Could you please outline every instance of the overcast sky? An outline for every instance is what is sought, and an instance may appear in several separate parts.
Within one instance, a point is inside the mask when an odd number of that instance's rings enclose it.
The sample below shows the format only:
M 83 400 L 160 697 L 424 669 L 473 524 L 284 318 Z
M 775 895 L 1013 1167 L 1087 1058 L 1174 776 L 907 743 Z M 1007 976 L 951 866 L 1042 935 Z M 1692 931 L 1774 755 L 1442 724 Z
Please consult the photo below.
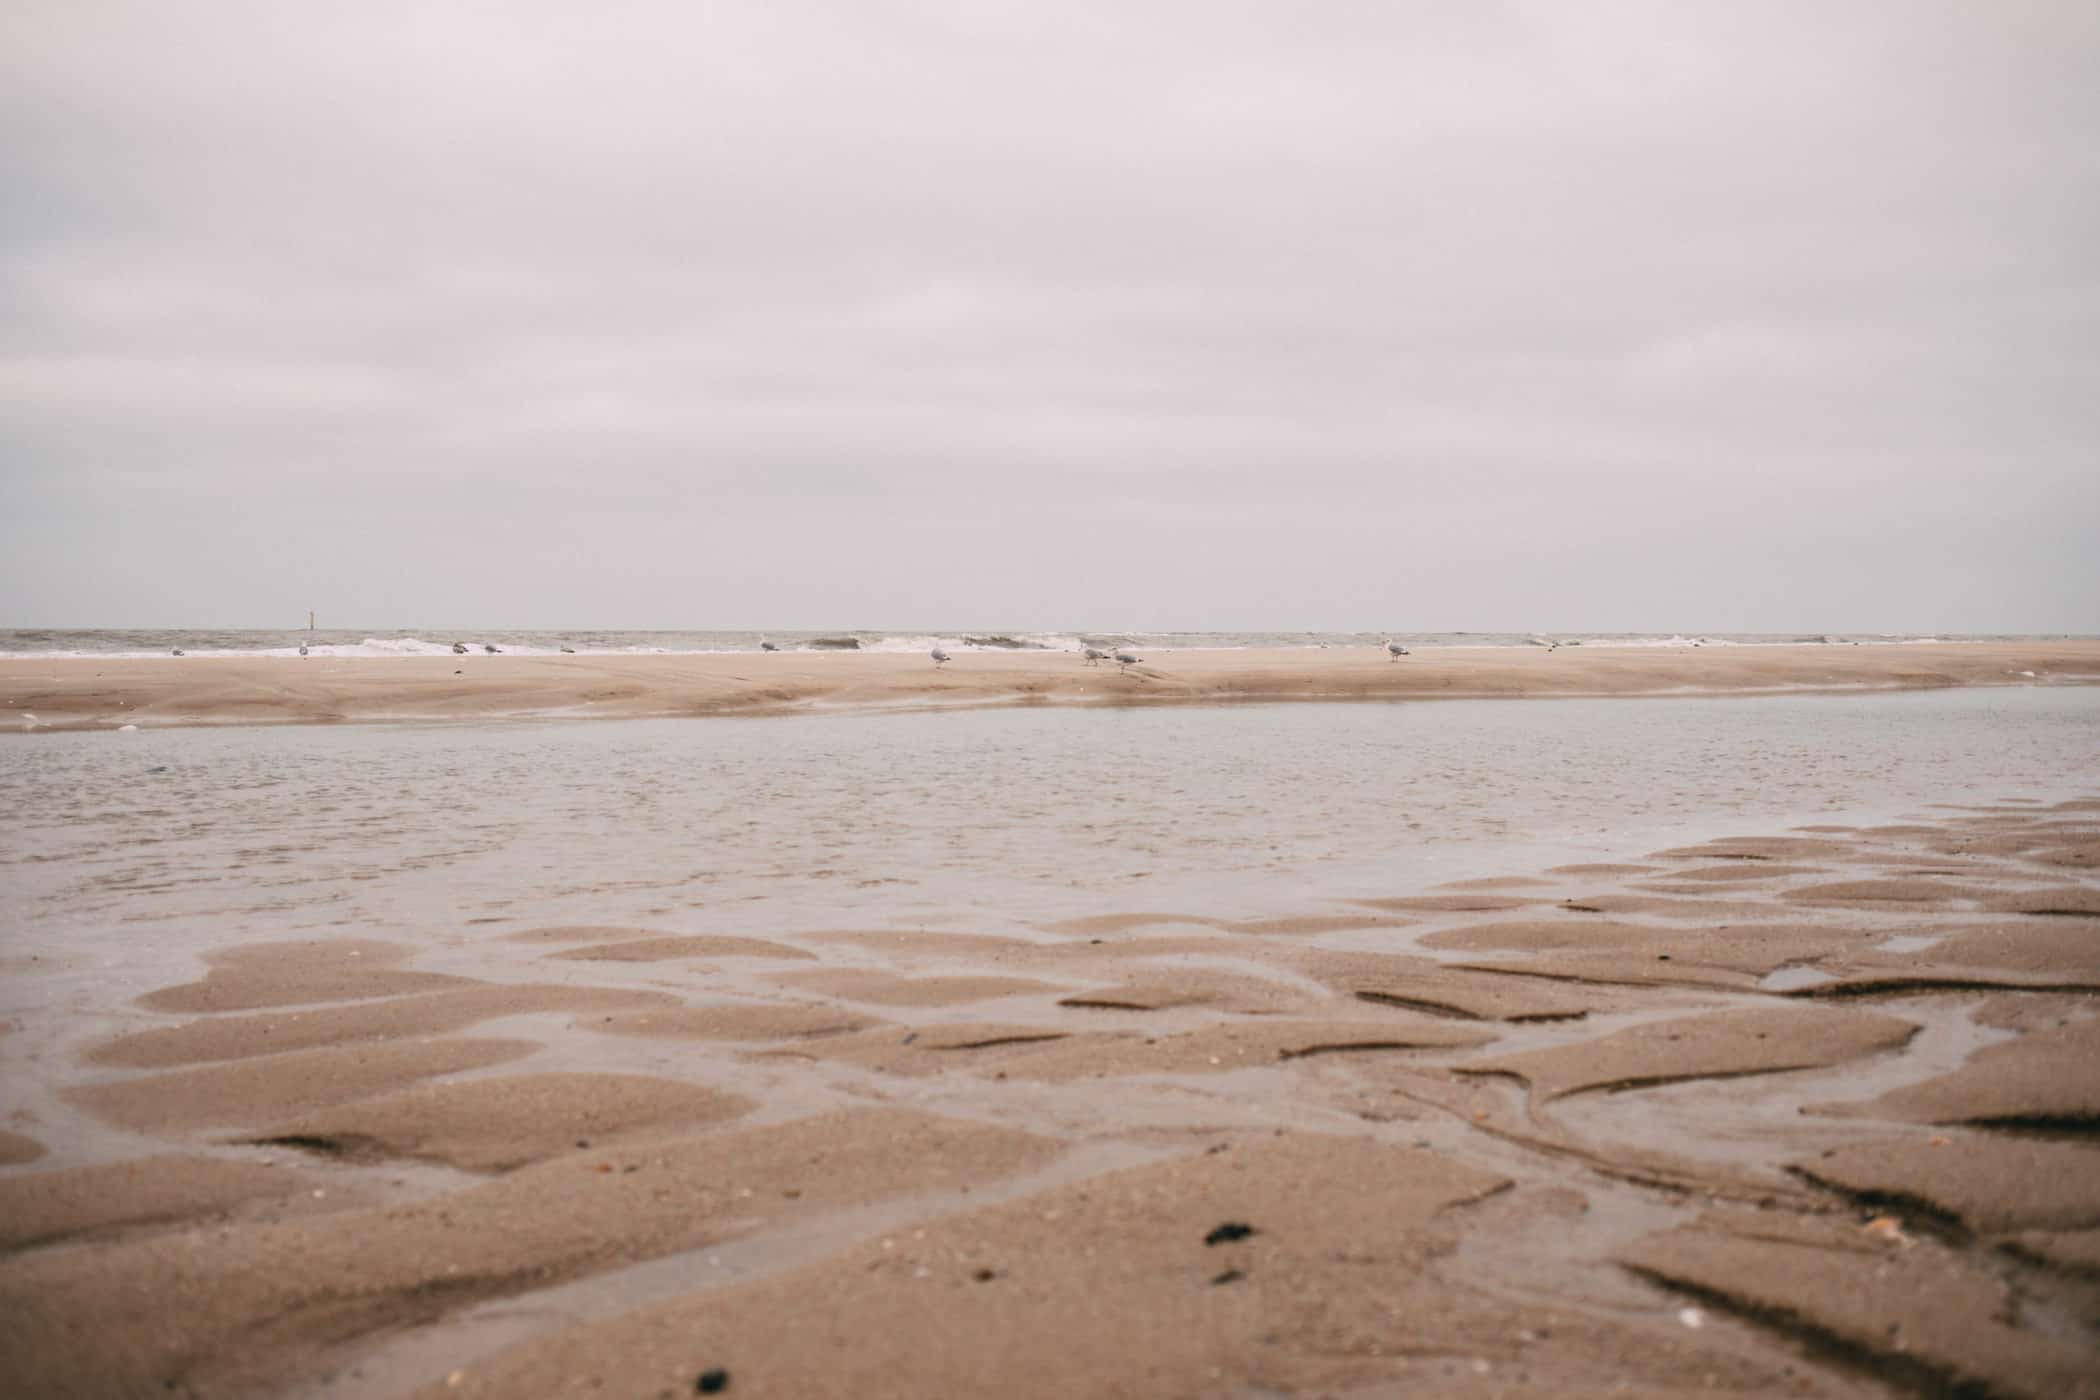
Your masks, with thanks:
M 301 625 L 310 606 L 327 625 L 2100 631 L 2100 4 L 2063 3 L 1203 0 L 470 3 L 9 0 L 0 9 L 0 625 Z

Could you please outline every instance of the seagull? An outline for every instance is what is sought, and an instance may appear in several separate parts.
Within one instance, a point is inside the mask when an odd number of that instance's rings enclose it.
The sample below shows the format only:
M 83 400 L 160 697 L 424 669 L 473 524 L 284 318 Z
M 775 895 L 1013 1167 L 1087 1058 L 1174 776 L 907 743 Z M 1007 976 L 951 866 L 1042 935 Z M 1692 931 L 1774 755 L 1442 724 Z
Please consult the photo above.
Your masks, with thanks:
M 467 654 L 468 649 L 464 644 L 455 641 L 450 648 L 454 654 L 462 655 Z
M 1143 660 L 1130 649 L 1118 649 L 1113 654 L 1113 658 L 1119 665 L 1119 670 L 1127 669 L 1128 665 L 1137 664 Z
M 769 640 L 761 639 L 760 646 L 762 652 L 777 652 L 781 649 Z
M 483 643 L 484 651 L 489 654 L 500 654 L 500 649 L 492 644 Z
M 560 651 L 564 654 L 575 654 L 575 649 L 566 645 L 560 645 Z
M 1098 648 L 1091 646 L 1086 646 L 1083 648 L 1086 664 L 1095 665 L 1109 657 L 1108 653 Z
M 931 649 L 930 655 L 937 668 L 951 659 L 949 655 L 941 647 L 937 646 Z
M 1409 650 L 1396 641 L 1388 640 L 1386 646 L 1390 659 L 1396 662 L 1400 657 L 1410 655 Z
M 302 657 L 306 657 L 309 653 L 308 645 L 302 642 L 298 648 L 298 654 Z
M 185 655 L 184 649 L 177 647 L 172 650 L 171 655 L 176 657 L 180 657 Z

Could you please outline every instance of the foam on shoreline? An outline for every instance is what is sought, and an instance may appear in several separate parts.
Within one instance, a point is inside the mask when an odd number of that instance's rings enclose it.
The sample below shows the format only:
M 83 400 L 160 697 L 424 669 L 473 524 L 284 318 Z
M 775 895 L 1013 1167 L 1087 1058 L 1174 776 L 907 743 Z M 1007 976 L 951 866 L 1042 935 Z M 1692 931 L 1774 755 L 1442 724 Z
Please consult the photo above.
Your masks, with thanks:
M 1174 652 L 1315 651 L 1381 646 L 1390 637 L 1414 649 L 1473 650 L 1531 646 L 1547 649 L 1591 647 L 1677 649 L 1792 646 L 1939 645 L 1948 642 L 2099 640 L 2056 635 L 1627 632 L 1505 633 L 1392 631 L 1374 632 L 1187 632 L 1135 630 L 839 629 L 814 631 L 559 629 L 433 627 L 412 629 L 0 629 L 0 658 L 184 659 L 193 661 L 298 656 L 302 644 L 312 656 L 375 658 L 454 655 L 455 643 L 480 656 L 492 645 L 508 655 L 693 656 L 791 652 L 862 652 L 922 655 L 937 645 L 952 652 L 1078 652 L 1088 645 Z

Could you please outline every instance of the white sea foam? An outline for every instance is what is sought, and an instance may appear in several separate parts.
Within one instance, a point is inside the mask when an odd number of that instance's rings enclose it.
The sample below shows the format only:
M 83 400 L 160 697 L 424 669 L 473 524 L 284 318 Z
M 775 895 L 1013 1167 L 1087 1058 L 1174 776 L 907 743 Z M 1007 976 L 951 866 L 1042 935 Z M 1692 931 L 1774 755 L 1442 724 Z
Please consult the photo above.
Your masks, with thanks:
M 1566 646 L 1662 649 L 1785 646 L 1823 643 L 1844 645 L 1931 644 L 1969 640 L 2017 640 L 2012 637 L 1819 634 L 1435 633 L 1400 630 L 1354 633 L 1270 632 L 1161 632 L 1142 629 L 1096 629 L 1071 631 L 971 630 L 889 633 L 863 630 L 671 631 L 429 628 L 394 636 L 360 636 L 356 631 L 165 629 L 111 630 L 29 629 L 0 630 L 0 658 L 172 659 L 178 647 L 186 660 L 238 657 L 296 657 L 303 642 L 310 656 L 328 658 L 449 657 L 455 640 L 473 656 L 486 656 L 485 643 L 513 656 L 553 656 L 564 652 L 611 656 L 747 654 L 759 652 L 762 637 L 783 652 L 821 653 L 832 650 L 921 655 L 937 646 L 952 653 L 1011 651 L 1018 655 L 1076 653 L 1086 644 L 1196 653 L 1278 648 L 1380 650 L 1389 637 L 1417 650 L 1531 647 L 1544 640 Z
M 369 638 L 349 647 L 327 647 L 320 649 L 327 654 L 371 656 L 402 655 L 436 655 L 449 654 L 451 649 L 449 644 L 426 641 L 415 637 L 393 639 Z
M 885 653 L 925 652 L 937 646 L 952 651 L 1077 651 L 1081 644 L 1075 635 L 1027 632 L 960 632 L 943 634 L 905 634 L 885 635 L 870 639 L 861 635 L 858 650 Z
M 1735 646 L 1747 644 L 1741 641 L 1677 634 L 1666 636 L 1641 636 L 1620 638 L 1607 635 L 1585 639 L 1588 645 L 1633 648 L 1678 648 L 1696 646 Z

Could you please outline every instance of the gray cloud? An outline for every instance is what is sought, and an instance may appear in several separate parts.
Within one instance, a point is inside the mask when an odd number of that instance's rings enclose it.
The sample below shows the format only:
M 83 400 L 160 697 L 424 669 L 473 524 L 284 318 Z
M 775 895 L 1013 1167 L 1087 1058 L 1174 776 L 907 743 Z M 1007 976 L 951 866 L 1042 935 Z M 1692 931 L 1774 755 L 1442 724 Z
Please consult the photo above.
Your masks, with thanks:
M 1126 4 L 1089 15 L 1024 4 L 180 5 L 17 0 L 0 29 L 0 624 L 277 624 L 313 605 L 346 624 L 489 624 L 2100 630 L 2100 623 L 2100 126 L 2100 12 L 2088 4 Z

